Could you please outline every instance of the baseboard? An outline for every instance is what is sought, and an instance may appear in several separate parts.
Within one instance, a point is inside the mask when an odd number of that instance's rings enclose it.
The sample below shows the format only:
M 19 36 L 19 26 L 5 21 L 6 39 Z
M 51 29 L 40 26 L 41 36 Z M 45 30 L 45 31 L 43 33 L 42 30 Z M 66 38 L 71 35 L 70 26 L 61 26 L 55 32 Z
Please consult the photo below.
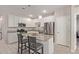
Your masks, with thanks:
M 66 47 L 70 47 L 69 46 L 60 44 L 56 44 L 59 45 Z
M 8 44 L 13 44 L 17 43 L 18 41 L 14 42 L 10 42 L 10 43 L 8 41 Z

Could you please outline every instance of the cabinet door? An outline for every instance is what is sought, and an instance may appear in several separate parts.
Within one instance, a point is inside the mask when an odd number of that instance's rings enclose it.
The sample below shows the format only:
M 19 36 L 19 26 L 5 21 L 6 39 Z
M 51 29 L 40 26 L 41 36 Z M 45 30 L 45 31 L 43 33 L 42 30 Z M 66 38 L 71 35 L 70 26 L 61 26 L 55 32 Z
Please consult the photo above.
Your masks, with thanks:
M 8 27 L 14 27 L 14 16 L 10 15 L 9 17 L 8 15 Z
M 22 17 L 19 17 L 18 22 L 18 23 L 22 23 Z
M 22 23 L 26 24 L 27 20 L 26 18 L 21 18 L 22 20 L 21 19 Z
M 17 27 L 18 26 L 18 22 L 19 18 L 18 16 L 10 15 L 8 18 L 8 27 Z
M 18 16 L 14 16 L 14 27 L 18 27 L 18 23 L 19 17 Z
M 17 34 L 15 31 L 14 33 L 12 32 L 10 33 L 8 33 L 8 43 L 13 43 L 18 41 Z

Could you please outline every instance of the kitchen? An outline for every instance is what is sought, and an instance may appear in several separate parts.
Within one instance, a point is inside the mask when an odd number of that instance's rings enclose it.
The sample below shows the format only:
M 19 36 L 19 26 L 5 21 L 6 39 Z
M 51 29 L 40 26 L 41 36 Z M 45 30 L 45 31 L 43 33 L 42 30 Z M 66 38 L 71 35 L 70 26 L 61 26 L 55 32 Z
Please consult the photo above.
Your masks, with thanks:
M 23 28 L 26 29 L 28 31 L 35 32 L 39 31 L 42 35 L 38 35 L 41 37 L 44 47 L 44 53 L 46 54 L 50 54 L 54 53 L 54 45 L 55 47 L 54 43 L 56 44 L 65 45 L 63 46 L 68 46 L 69 49 L 70 45 L 70 38 L 69 34 L 70 36 L 69 29 L 70 31 L 70 26 L 67 24 L 70 24 L 69 18 L 70 20 L 70 13 L 69 15 L 70 11 L 70 6 L 60 6 L 62 5 L 56 6 L 52 5 L 46 6 L 42 5 L 44 6 L 36 5 L 38 6 L 0 6 L 1 10 L 0 8 L 0 13 L 1 13 L 3 17 L 2 24 L 2 40 L 4 40 L 6 44 L 10 45 L 12 44 L 16 44 L 18 40 L 17 34 L 18 24 L 18 23 L 22 23 L 26 24 L 26 27 Z M 53 27 L 53 25 L 50 27 L 48 24 L 46 27 L 45 23 L 51 23 L 53 24 L 53 21 L 55 23 Z M 48 38 L 45 42 L 43 38 L 43 37 L 40 36 L 45 36 L 44 38 L 48 37 Z M 49 28 L 51 29 L 52 27 L 52 30 L 49 30 Z M 48 34 L 52 33 L 51 34 L 51 35 Z M 36 16 L 33 15 L 35 14 Z M 47 31 L 46 29 L 47 26 Z M 61 30 L 64 29 L 63 31 Z M 35 11 L 37 12 L 34 12 Z M 5 13 L 2 13 L 3 12 Z M 50 37 L 51 36 L 53 37 Z M 17 51 L 17 48 L 16 49 Z
M 17 26 L 18 26 L 18 22 L 16 20 L 22 20 L 23 22 L 19 22 L 19 23 L 23 23 L 24 22 L 24 24 L 26 24 L 27 27 L 24 27 L 25 30 L 27 30 L 27 32 L 30 32 L 30 33 L 37 33 L 38 37 L 41 37 L 39 38 L 41 43 L 42 42 L 44 46 L 44 50 L 45 52 L 44 52 L 46 55 L 47 53 L 53 53 L 53 44 L 52 43 L 53 43 L 53 33 L 52 34 L 51 33 L 47 33 L 48 35 L 46 35 L 44 34 L 44 30 L 43 27 L 44 27 L 44 23 L 48 22 L 48 23 L 53 22 L 54 20 L 52 21 L 52 19 L 54 19 L 54 17 L 53 16 L 49 16 L 44 18 L 46 18 L 45 21 L 44 20 L 42 20 L 43 21 L 43 23 L 41 22 L 42 24 L 40 25 L 40 27 L 37 26 L 37 25 L 40 22 L 40 20 L 38 22 L 35 22 L 36 19 L 34 20 L 34 19 L 29 21 L 29 19 L 27 21 L 26 18 L 23 19 L 21 18 L 21 19 L 17 19 L 17 16 L 13 16 L 13 15 L 11 15 L 11 19 L 9 19 L 9 21 L 11 20 L 11 22 L 8 23 L 9 24 L 7 36 L 8 35 L 8 40 L 7 43 L 12 44 L 13 43 L 13 44 L 16 43 L 18 41 L 18 38 L 17 38 L 17 32 L 16 32 L 18 28 Z M 11 19 L 12 19 L 12 17 L 16 17 L 15 19 L 13 18 L 13 21 Z M 13 21 L 16 22 L 16 24 L 13 23 Z M 25 23 L 25 22 L 29 22 L 29 23 Z M 14 25 L 16 26 L 14 27 Z M 40 34 L 38 34 L 40 32 Z M 51 48 L 52 50 L 50 50 Z M 31 22 L 32 22 L 32 25 Z M 53 28 L 53 25 L 52 25 Z M 18 18 L 20 18 L 18 17 Z M 47 18 L 49 18 L 47 19 Z M 48 20 L 46 21 L 46 20 Z M 33 23 L 34 22 L 34 23 Z M 10 24 L 9 24 L 10 23 Z M 13 23 L 13 24 L 12 23 Z M 13 26 L 13 27 L 12 26 Z M 48 28 L 47 28 L 48 29 Z M 53 31 L 53 30 L 52 30 Z M 52 37 L 51 36 L 52 36 Z M 51 47 L 52 46 L 52 47 Z

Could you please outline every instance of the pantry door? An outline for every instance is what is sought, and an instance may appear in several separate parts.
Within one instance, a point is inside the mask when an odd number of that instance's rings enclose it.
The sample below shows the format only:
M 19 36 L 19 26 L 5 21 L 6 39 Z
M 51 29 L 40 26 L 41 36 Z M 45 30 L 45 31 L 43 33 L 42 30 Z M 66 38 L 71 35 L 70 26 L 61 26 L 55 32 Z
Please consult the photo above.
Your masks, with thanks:
M 64 17 L 58 17 L 56 18 L 55 31 L 55 43 L 57 44 L 66 45 L 66 18 Z

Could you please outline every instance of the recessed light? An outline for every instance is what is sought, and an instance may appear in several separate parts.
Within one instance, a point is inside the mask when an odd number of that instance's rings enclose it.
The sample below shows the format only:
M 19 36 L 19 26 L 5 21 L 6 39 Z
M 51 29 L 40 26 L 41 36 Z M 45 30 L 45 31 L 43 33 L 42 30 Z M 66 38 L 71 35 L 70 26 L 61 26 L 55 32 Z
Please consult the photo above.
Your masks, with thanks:
M 26 19 L 29 21 L 31 21 L 31 19 L 29 18 Z
M 42 11 L 43 13 L 47 13 L 47 11 L 45 10 Z
M 40 16 L 38 16 L 39 19 L 43 19 L 42 18 L 41 14 Z

